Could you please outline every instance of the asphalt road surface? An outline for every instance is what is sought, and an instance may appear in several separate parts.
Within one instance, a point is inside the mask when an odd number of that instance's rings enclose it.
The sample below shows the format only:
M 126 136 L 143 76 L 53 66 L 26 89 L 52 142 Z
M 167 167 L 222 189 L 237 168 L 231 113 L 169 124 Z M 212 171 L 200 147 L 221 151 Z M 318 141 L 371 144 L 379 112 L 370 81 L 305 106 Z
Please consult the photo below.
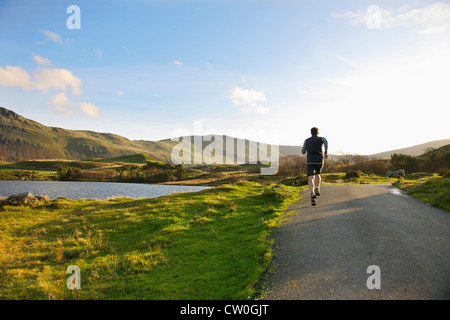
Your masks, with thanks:
M 321 188 L 322 195 L 318 198 L 316 207 L 311 206 L 308 191 L 302 192 L 303 198 L 292 205 L 288 210 L 290 217 L 274 235 L 274 259 L 266 280 L 267 292 L 264 299 L 303 300 L 355 300 L 378 299 L 400 300 L 414 299 L 435 300 L 450 299 L 450 213 L 430 206 L 419 200 L 403 194 L 389 184 L 372 184 L 368 185 L 326 185 Z M 378 270 L 372 269 L 368 270 L 369 266 L 378 266 Z

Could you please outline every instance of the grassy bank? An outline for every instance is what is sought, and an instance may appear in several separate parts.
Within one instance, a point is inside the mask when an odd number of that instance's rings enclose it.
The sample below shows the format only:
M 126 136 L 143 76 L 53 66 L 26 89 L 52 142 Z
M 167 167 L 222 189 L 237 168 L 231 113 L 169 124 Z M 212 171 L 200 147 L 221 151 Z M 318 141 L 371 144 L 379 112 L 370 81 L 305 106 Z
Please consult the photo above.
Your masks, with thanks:
M 409 174 L 404 179 L 394 183 L 395 186 L 405 191 L 410 195 L 420 199 L 436 207 L 444 209 L 450 212 L 450 177 L 443 177 L 426 173 L 418 173 L 416 174 Z
M 4 168 L 0 168 L 0 180 L 17 180 L 36 181 L 55 180 L 55 172 L 51 171 L 44 171 L 32 170 L 34 171 L 20 169 Z
M 61 198 L 40 206 L 13 206 L 3 203 L 0 207 L 0 299 L 247 299 L 256 296 L 255 286 L 271 258 L 271 241 L 269 236 L 281 221 L 283 209 L 290 203 L 298 198 L 298 188 L 281 186 L 273 188 L 246 182 L 233 185 L 227 185 L 195 193 L 175 194 L 153 199 L 70 200 Z M 69 275 L 65 272 L 70 265 L 78 265 L 81 270 L 81 290 L 68 290 L 66 284 Z
M 264 185 L 270 185 L 276 183 L 281 183 L 287 185 L 307 185 L 306 174 L 297 175 L 301 170 L 295 172 L 291 175 L 280 174 L 272 175 L 261 175 L 261 164 L 221 165 L 179 167 L 166 164 L 156 161 L 147 155 L 141 154 L 103 159 L 76 160 L 32 160 L 0 165 L 0 180 L 61 180 L 84 181 L 123 182 L 186 185 L 202 185 L 217 186 L 245 181 L 258 183 Z M 396 179 L 381 177 L 371 173 L 365 173 L 358 171 L 348 171 L 358 174 L 348 176 L 347 171 L 342 173 L 322 173 L 323 183 L 360 183 L 394 182 Z
M 350 175 L 346 173 L 326 173 L 321 175 L 321 185 L 334 184 L 361 184 L 384 183 L 392 183 L 397 181 L 397 178 L 383 177 L 372 174 Z M 281 179 L 277 182 L 290 186 L 304 186 L 308 185 L 308 178 L 306 174 L 303 174 L 298 176 L 289 178 Z

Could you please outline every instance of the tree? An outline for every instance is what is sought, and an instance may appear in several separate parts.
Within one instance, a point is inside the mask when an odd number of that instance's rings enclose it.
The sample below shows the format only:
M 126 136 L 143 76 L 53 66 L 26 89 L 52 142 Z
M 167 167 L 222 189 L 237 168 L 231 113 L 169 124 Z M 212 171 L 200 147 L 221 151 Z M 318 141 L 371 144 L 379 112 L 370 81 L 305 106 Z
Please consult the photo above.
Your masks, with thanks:
M 181 180 L 183 180 L 187 178 L 188 176 L 188 174 L 186 170 L 183 165 L 184 164 L 177 164 L 179 165 L 175 165 L 176 171 L 176 177 Z
M 337 155 L 337 159 L 338 163 L 342 165 L 344 171 L 345 169 L 345 171 L 349 170 L 350 166 L 351 163 L 354 162 L 354 155 L 346 153 L 339 153 L 341 154 Z
M 390 166 L 392 170 L 404 169 L 406 172 L 410 173 L 417 172 L 419 168 L 419 164 L 417 159 L 416 157 L 404 154 L 399 154 L 395 153 L 391 155 L 391 159 Z
M 428 158 L 428 159 L 424 161 L 423 166 L 423 170 L 425 171 L 429 171 L 437 173 L 440 173 L 450 169 L 450 152 L 446 152 L 444 153 L 432 153 Z
M 424 154 L 431 153 L 437 149 L 432 147 L 428 147 L 424 149 Z
M 70 167 L 60 167 L 58 170 L 58 174 L 60 178 L 60 180 L 76 180 L 80 178 L 82 174 L 81 171 L 81 169 L 77 167 L 73 167 L 69 166 Z

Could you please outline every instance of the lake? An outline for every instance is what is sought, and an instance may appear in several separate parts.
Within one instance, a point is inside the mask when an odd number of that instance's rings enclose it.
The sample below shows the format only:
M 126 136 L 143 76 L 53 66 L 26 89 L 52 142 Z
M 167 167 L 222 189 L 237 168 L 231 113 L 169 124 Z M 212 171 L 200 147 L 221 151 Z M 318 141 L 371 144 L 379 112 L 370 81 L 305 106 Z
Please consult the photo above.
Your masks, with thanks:
M 35 196 L 40 195 L 47 195 L 51 200 L 61 197 L 66 197 L 70 199 L 106 199 L 110 197 L 147 198 L 153 198 L 177 192 L 194 192 L 210 188 L 212 187 L 196 186 L 157 185 L 152 184 L 134 183 L 95 182 L 53 181 L 27 181 L 5 180 L 0 180 L 0 197 L 7 197 L 14 194 L 29 192 Z

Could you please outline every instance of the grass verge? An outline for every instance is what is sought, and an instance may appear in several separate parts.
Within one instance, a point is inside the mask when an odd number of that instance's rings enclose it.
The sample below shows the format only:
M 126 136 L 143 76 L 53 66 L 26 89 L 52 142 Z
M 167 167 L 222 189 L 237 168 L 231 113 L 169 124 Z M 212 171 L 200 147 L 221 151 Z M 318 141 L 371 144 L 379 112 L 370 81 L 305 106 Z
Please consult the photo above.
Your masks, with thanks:
M 0 204 L 0 299 L 162 299 L 253 299 L 257 294 L 255 286 L 271 259 L 271 234 L 284 218 L 283 210 L 299 197 L 298 188 L 282 186 L 264 187 L 256 183 L 244 182 L 233 185 L 226 185 L 194 193 L 179 193 L 152 199 L 71 200 L 63 198 L 57 199 L 48 204 L 34 207 Z M 66 282 L 69 276 L 66 272 L 69 265 L 77 265 L 81 271 L 81 290 L 67 290 Z
M 411 174 L 406 176 L 404 180 L 399 180 L 393 185 L 395 186 L 411 195 L 428 203 L 433 206 L 444 209 L 450 212 L 450 179 L 448 178 L 425 173 L 418 173 L 416 174 Z
M 385 177 L 379 176 L 372 174 L 363 174 L 360 176 L 354 177 L 350 177 L 345 173 L 326 173 L 321 175 L 321 185 L 332 184 L 362 184 L 385 183 L 392 183 L 398 180 L 395 178 Z M 280 182 L 285 185 L 304 186 L 308 185 L 308 178 L 306 174 L 303 174 L 296 177 L 286 178 Z

